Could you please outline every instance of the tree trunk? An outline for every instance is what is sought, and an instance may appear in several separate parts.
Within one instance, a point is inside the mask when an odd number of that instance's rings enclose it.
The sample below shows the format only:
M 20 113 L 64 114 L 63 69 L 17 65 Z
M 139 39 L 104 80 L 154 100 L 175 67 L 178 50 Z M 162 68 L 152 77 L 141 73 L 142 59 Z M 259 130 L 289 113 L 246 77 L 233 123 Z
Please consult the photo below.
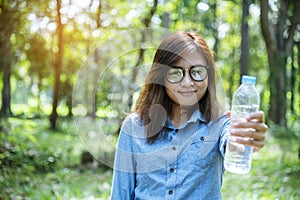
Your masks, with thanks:
M 52 111 L 50 118 L 51 128 L 54 129 L 56 128 L 57 114 L 57 108 L 59 99 L 60 79 L 61 70 L 63 51 L 63 34 L 62 36 L 63 30 L 63 26 L 61 20 L 61 16 L 60 12 L 61 6 L 61 0 L 57 0 L 57 25 L 58 47 L 58 51 L 56 56 L 56 60 L 54 68 L 54 73 L 55 79 L 53 96 Z
M 86 80 L 90 83 L 87 83 L 90 85 L 88 90 L 89 96 L 87 111 L 88 111 L 87 115 L 91 117 L 92 119 L 96 119 L 97 103 L 97 97 L 98 99 L 97 92 L 97 86 L 100 70 L 99 72 L 100 61 L 100 57 L 98 49 L 96 48 L 93 53 L 94 58 L 94 62 L 97 67 L 94 67 L 90 68 L 91 74 L 91 80 Z
M 216 56 L 218 55 L 219 43 L 218 31 L 217 10 L 217 0 L 214 0 L 211 6 L 211 8 L 213 15 L 213 21 L 214 25 L 213 28 L 213 33 L 215 41 L 213 48 L 214 55 Z
M 300 62 L 300 42 L 297 42 L 297 48 L 298 52 L 297 56 L 298 70 L 298 75 L 296 76 L 300 77 L 300 68 L 299 70 Z M 294 93 L 299 95 L 300 93 L 300 81 L 297 83 L 299 84 L 298 87 L 298 91 L 294 91 L 296 92 Z M 299 109 L 299 104 L 297 108 Z
M 132 71 L 131 82 L 134 84 L 136 80 L 139 70 L 139 65 L 143 63 L 144 59 L 144 54 L 145 50 L 142 46 L 143 43 L 145 43 L 146 39 L 147 30 L 142 30 L 142 33 L 141 46 L 139 50 L 139 56 L 137 61 Z M 145 28 L 148 28 L 150 24 L 152 18 L 155 13 L 157 8 L 158 0 L 154 0 L 154 4 L 151 9 L 149 14 L 143 20 Z M 133 96 L 134 88 L 130 88 L 130 95 L 128 104 L 129 110 L 131 109 L 133 102 Z
M 1 67 L 3 70 L 3 76 L 2 81 L 3 79 L 2 99 L 2 104 L 0 114 L 1 117 L 5 116 L 9 116 L 12 115 L 11 106 L 11 87 L 10 83 L 11 71 L 11 48 L 10 39 L 10 34 L 6 34 L 7 38 L 2 42 L 4 43 L 1 42 L 2 49 L 1 50 L 1 58 L 3 58 L 1 62 Z
M 294 103 L 295 96 L 294 94 L 296 86 L 295 88 L 295 86 L 297 73 L 296 75 L 296 63 L 297 61 L 295 59 L 295 55 L 296 57 L 295 53 L 296 53 L 293 49 L 292 53 L 292 57 L 291 55 L 292 60 L 291 65 L 291 71 L 290 84 L 291 88 L 290 86 L 291 95 L 290 106 L 291 113 L 294 113 L 294 105 L 293 107 Z M 295 48 L 297 48 L 297 44 L 296 43 L 294 44 Z M 299 49 L 298 50 L 299 52 Z
M 91 84 L 90 89 L 86 92 L 91 93 L 91 100 L 93 101 L 88 101 L 88 111 L 87 115 L 91 117 L 92 119 L 96 119 L 97 105 L 97 97 L 98 99 L 97 92 L 97 86 L 100 70 L 99 68 L 101 59 L 100 58 L 100 53 L 96 47 L 93 53 L 95 65 L 99 67 L 94 68 L 94 67 L 90 69 L 92 73 L 91 78 L 92 76 L 92 78 L 88 84 Z M 95 18 L 97 25 L 97 29 L 99 29 L 102 27 L 101 24 L 101 18 L 100 18 L 102 11 L 102 1 L 100 0 L 99 3 L 97 10 L 96 19 Z
M 0 22 L 0 68 L 1 68 L 3 72 L 3 76 L 2 78 L 3 82 L 2 95 L 2 103 L 0 113 L 0 117 L 12 115 L 11 106 L 11 87 L 10 83 L 11 71 L 11 63 L 12 58 L 11 53 L 11 45 L 10 38 L 13 32 L 13 26 L 9 23 L 11 18 L 12 13 L 10 13 L 14 11 L 9 11 L 5 4 L 7 3 L 3 1 L 2 1 L 0 7 L 1 5 Z
M 266 45 L 268 54 L 268 61 L 270 72 L 269 84 L 270 86 L 270 102 L 269 117 L 273 122 L 282 126 L 287 127 L 286 113 L 287 103 L 286 95 L 287 91 L 287 76 L 286 72 L 287 68 L 287 59 L 291 54 L 294 41 L 293 41 L 297 25 L 299 23 L 300 13 L 300 1 L 287 1 L 283 0 L 279 1 L 277 19 L 272 19 L 269 15 L 270 7 L 267 0 L 261 0 L 261 13 L 260 18 L 262 31 Z M 287 24 L 287 21 L 290 21 L 290 25 Z M 292 17 L 290 17 L 289 13 L 292 13 Z M 283 33 L 287 33 L 287 35 Z
M 37 82 L 38 87 L 37 102 L 37 111 L 38 115 L 42 115 L 41 104 L 41 95 L 42 81 L 43 77 L 42 79 L 42 74 L 40 73 L 38 73 L 38 77 Z
M 145 50 L 146 49 L 142 48 L 142 44 L 141 47 L 139 51 L 139 56 L 137 62 L 134 67 L 133 71 L 132 72 L 132 82 L 134 83 L 136 80 L 139 69 L 139 65 L 143 62 L 144 58 L 144 54 Z M 143 21 L 144 23 L 145 28 L 148 28 L 152 18 L 155 13 L 157 8 L 158 0 L 154 0 L 154 4 L 150 11 L 149 15 L 147 15 Z M 145 43 L 146 39 L 146 31 L 142 31 L 142 35 L 141 44 Z
M 248 27 L 248 20 L 249 14 L 250 0 L 243 0 L 242 11 L 241 33 L 241 46 L 240 65 L 240 79 L 241 81 L 241 76 L 247 74 L 248 72 L 248 63 L 249 45 L 248 40 L 249 36 Z
M 265 40 L 268 54 L 268 63 L 270 71 L 269 79 L 270 91 L 270 102 L 269 117 L 274 123 L 279 124 L 286 127 L 286 92 L 285 88 L 286 84 L 286 71 L 285 73 L 286 65 L 286 54 L 285 56 L 282 43 L 282 39 L 278 33 L 282 28 L 281 25 L 283 24 L 278 24 L 274 27 L 269 20 L 268 14 L 270 9 L 269 6 L 268 1 L 261 0 L 261 23 L 263 35 Z M 285 8 L 281 8 L 282 11 Z
M 279 51 L 278 49 L 274 50 L 267 48 L 268 49 L 269 59 L 270 79 L 269 77 L 270 85 L 270 108 L 269 113 L 270 119 L 271 119 L 277 124 L 279 124 L 285 127 L 287 126 L 286 115 L 286 110 L 287 106 L 286 95 L 287 92 L 286 87 L 287 83 L 286 79 L 286 53 L 283 51 Z

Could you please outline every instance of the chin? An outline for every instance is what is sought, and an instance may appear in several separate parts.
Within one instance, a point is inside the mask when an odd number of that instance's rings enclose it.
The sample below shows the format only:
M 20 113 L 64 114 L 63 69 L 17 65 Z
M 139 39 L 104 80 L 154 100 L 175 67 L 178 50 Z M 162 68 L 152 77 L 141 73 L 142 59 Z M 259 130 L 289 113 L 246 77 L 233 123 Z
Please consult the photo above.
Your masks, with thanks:
M 198 102 L 194 103 L 196 102 L 190 102 L 192 103 L 188 103 L 180 104 L 180 107 L 190 109 L 194 109 L 195 110 L 199 108 Z

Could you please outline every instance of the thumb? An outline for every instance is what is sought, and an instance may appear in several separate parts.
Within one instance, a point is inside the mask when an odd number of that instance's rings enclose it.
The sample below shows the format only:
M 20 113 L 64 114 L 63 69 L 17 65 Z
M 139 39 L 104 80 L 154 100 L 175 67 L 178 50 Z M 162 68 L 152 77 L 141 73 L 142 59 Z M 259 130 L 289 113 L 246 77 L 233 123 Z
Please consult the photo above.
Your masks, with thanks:
M 229 119 L 231 115 L 231 112 L 229 111 L 225 111 L 225 114 Z

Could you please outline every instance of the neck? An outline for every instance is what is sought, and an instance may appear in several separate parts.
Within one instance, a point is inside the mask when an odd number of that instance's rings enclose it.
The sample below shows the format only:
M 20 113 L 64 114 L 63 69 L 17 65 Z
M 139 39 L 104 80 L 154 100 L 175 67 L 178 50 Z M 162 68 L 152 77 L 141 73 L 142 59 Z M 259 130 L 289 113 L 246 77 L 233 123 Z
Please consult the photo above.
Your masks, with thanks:
M 184 107 L 183 107 L 179 105 L 173 105 L 172 110 L 171 116 L 170 116 L 173 126 L 178 127 L 184 123 L 190 118 L 192 114 L 195 110 L 196 106 Z

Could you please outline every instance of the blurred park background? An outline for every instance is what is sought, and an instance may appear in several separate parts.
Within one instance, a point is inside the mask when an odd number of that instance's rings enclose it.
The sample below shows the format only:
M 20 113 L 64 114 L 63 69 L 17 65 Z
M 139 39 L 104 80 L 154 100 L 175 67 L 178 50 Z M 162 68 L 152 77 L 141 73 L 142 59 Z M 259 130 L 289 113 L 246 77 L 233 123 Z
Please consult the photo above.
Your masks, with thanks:
M 218 74 L 220 99 L 225 108 L 229 109 L 232 94 L 239 85 L 242 73 L 257 76 L 257 84 L 261 97 L 261 108 L 266 114 L 266 121 L 269 126 L 265 148 L 254 155 L 253 167 L 249 174 L 242 176 L 225 173 L 222 192 L 224 199 L 300 199 L 300 76 L 300 0 L 113 0 L 0 0 L 0 85 L 1 95 L 0 130 L 0 199 L 109 199 L 114 147 L 116 143 L 118 129 L 124 117 L 133 107 L 138 92 L 152 61 L 155 49 L 164 36 L 178 30 L 195 30 L 203 36 L 214 53 Z

